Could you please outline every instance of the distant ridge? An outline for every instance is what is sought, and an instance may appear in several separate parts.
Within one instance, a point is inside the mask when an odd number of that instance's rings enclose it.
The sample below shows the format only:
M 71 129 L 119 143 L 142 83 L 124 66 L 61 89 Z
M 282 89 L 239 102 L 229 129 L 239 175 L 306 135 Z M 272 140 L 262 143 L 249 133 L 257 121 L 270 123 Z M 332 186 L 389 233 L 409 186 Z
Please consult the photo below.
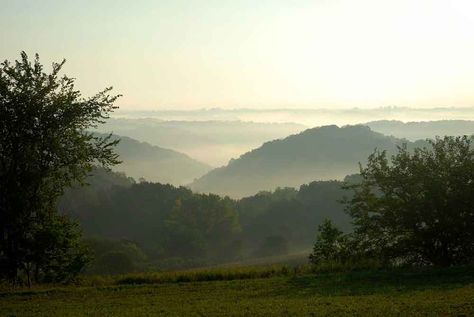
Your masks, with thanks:
M 116 150 L 123 162 L 112 169 L 115 171 L 124 172 L 128 176 L 138 179 L 143 178 L 149 181 L 179 185 L 184 185 L 203 175 L 212 168 L 208 165 L 193 159 L 185 154 L 176 151 L 155 146 L 124 136 L 114 135 L 114 138 L 121 138 Z
M 112 131 L 117 134 L 126 136 L 155 145 L 184 153 L 202 162 L 215 166 L 221 166 L 228 163 L 229 159 L 246 152 L 262 144 L 263 142 L 287 136 L 305 130 L 307 126 L 291 123 L 261 123 L 237 121 L 218 121 L 214 120 L 200 121 L 167 121 L 149 118 L 133 119 L 109 119 L 107 123 L 100 127 L 100 132 L 107 133 Z
M 398 144 L 406 143 L 412 148 L 413 143 L 405 140 L 387 136 L 373 131 L 368 127 L 360 125 L 340 127 L 333 125 L 305 130 L 298 134 L 292 135 L 283 139 L 268 142 L 232 161 L 226 166 L 211 171 L 191 184 L 193 190 L 204 192 L 211 192 L 234 197 L 240 197 L 250 195 L 262 190 L 270 190 L 275 188 L 288 186 L 297 187 L 302 184 L 317 180 L 343 179 L 346 175 L 358 172 L 358 162 L 365 163 L 367 158 L 376 148 L 394 153 Z
M 411 140 L 433 138 L 437 136 L 444 136 L 448 135 L 452 136 L 465 135 L 470 135 L 474 134 L 474 121 L 468 120 L 441 120 L 433 121 L 405 122 L 393 120 L 380 120 L 378 121 L 372 121 L 365 124 L 375 131 L 388 135 L 392 135 L 396 137 L 405 138 Z

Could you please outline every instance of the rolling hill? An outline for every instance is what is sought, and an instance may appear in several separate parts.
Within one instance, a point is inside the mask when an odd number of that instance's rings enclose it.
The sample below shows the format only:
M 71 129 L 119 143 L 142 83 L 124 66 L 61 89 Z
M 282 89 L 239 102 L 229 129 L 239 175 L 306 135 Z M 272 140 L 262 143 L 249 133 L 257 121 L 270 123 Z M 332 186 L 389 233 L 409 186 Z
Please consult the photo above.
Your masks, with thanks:
M 470 135 L 474 134 L 474 121 L 466 120 L 442 120 L 434 121 L 406 122 L 391 120 L 382 120 L 378 121 L 374 121 L 364 124 L 368 126 L 373 130 L 388 135 L 392 135 L 396 137 L 403 138 L 410 140 L 415 140 L 431 138 L 438 136 L 442 137 L 447 135 L 451 136 L 466 135 Z
M 241 197 L 250 195 L 262 190 L 270 190 L 284 186 L 298 187 L 302 184 L 317 180 L 343 179 L 346 175 L 358 172 L 358 162 L 364 163 L 369 155 L 377 148 L 393 153 L 398 145 L 405 143 L 412 147 L 413 143 L 406 140 L 389 137 L 373 131 L 369 128 L 363 125 L 339 127 L 333 125 L 310 129 L 283 139 L 265 143 L 260 147 L 245 154 L 235 160 L 231 160 L 228 165 L 211 171 L 191 184 L 193 190 L 201 192 L 210 192 L 233 197 Z
M 119 172 L 123 172 L 128 176 L 138 179 L 143 178 L 149 181 L 179 185 L 184 185 L 203 175 L 211 169 L 209 165 L 199 162 L 184 154 L 176 151 L 155 146 L 124 136 L 116 136 L 121 139 L 115 151 L 119 154 L 122 163 L 114 167 L 113 170 Z
M 140 141 L 181 152 L 213 166 L 221 166 L 228 163 L 230 159 L 257 147 L 265 142 L 290 135 L 302 131 L 308 127 L 292 123 L 271 123 L 245 122 L 236 120 L 220 121 L 211 120 L 201 121 L 167 121 L 150 118 L 133 119 L 129 118 L 116 118 L 108 120 L 106 124 L 99 127 L 101 133 L 112 133 L 120 135 L 125 135 Z

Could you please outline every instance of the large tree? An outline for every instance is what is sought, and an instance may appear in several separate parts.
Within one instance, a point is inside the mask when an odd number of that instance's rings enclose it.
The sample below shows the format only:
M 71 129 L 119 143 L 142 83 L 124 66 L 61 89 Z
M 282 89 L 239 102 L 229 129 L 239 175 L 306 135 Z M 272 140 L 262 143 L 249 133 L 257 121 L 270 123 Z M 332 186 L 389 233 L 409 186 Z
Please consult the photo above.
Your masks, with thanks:
M 69 240 L 78 238 L 77 227 L 65 223 L 56 212 L 57 199 L 63 194 L 64 189 L 74 182 L 82 182 L 95 165 L 109 166 L 118 163 L 118 157 L 112 150 L 117 141 L 112 141 L 107 137 L 98 137 L 87 131 L 104 122 L 115 108 L 114 101 L 120 96 L 110 95 L 111 88 L 106 89 L 89 98 L 83 98 L 78 90 L 74 89 L 74 79 L 60 74 L 61 69 L 65 62 L 53 63 L 51 72 L 46 74 L 37 54 L 34 60 L 30 61 L 26 53 L 22 52 L 21 59 L 11 63 L 7 61 L 0 64 L 0 273 L 16 281 L 19 273 L 25 273 L 29 276 L 31 271 L 44 276 L 64 276 L 63 272 L 54 272 L 54 270 L 65 270 L 73 264 L 75 272 L 84 262 L 82 253 L 77 250 L 78 244 Z
M 474 260 L 474 160 L 473 137 L 464 136 L 438 138 L 430 142 L 429 146 L 408 151 L 406 147 L 400 147 L 398 153 L 389 159 L 385 152 L 376 151 L 369 157 L 367 166 L 361 169 L 362 180 L 360 184 L 352 186 L 356 193 L 349 202 L 348 210 L 354 221 L 356 238 L 363 247 L 363 252 L 369 252 L 391 261 L 405 262 L 446 266 L 468 262 Z

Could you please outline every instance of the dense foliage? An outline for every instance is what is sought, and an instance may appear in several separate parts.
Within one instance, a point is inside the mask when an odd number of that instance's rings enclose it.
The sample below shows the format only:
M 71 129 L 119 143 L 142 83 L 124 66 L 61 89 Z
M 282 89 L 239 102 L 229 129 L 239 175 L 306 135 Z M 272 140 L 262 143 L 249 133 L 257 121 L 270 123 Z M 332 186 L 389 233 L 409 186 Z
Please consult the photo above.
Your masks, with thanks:
M 238 260 L 243 258 L 282 255 L 294 251 L 307 250 L 313 242 L 314 229 L 326 218 L 330 218 L 345 230 L 349 230 L 349 218 L 344 212 L 344 208 L 340 201 L 345 193 L 341 188 L 342 182 L 314 182 L 303 186 L 298 190 L 290 188 L 277 189 L 273 192 L 264 192 L 239 200 L 233 200 L 213 195 L 196 194 L 185 188 L 146 182 L 135 183 L 123 175 L 98 169 L 88 181 L 92 186 L 69 189 L 60 201 L 60 210 L 79 220 L 87 235 L 111 239 L 117 241 L 131 241 L 147 255 L 147 262 L 157 268 L 192 266 Z M 102 251 L 94 246 L 95 241 L 90 241 L 98 259 L 102 257 Z
M 92 183 L 90 188 L 78 188 L 68 191 L 59 204 L 61 210 L 79 220 L 87 235 L 119 240 L 132 241 L 150 257 L 150 261 L 160 262 L 166 260 L 178 263 L 183 259 L 201 261 L 205 259 L 212 261 L 230 260 L 239 255 L 239 238 L 241 229 L 236 211 L 232 200 L 214 195 L 194 194 L 186 188 L 156 183 L 141 182 L 139 183 L 129 183 L 125 186 L 121 185 L 106 186 L 98 183 Z M 126 180 L 124 176 L 109 173 L 111 182 L 121 183 L 119 179 Z M 82 203 L 76 203 L 79 199 Z
M 446 266 L 469 263 L 474 259 L 474 152 L 472 138 L 466 136 L 438 138 L 430 142 L 430 147 L 416 148 L 412 153 L 405 147 L 400 147 L 398 153 L 389 160 L 385 152 L 376 151 L 369 157 L 367 166 L 361 169 L 362 182 L 348 187 L 354 190 L 354 194 L 348 202 L 348 211 L 352 218 L 355 227 L 354 234 L 342 236 L 336 231 L 328 235 L 328 228 L 320 228 L 320 234 L 312 257 L 313 261 L 330 258 L 338 261 L 340 253 L 336 251 L 343 243 L 353 256 L 365 258 L 377 258 L 388 263 Z M 331 246 L 324 252 L 320 252 L 323 245 Z
M 74 90 L 74 79 L 59 74 L 64 62 L 52 64 L 52 72 L 48 74 L 44 72 L 38 56 L 31 62 L 23 51 L 20 60 L 10 64 L 7 60 L 0 65 L 0 274 L 14 281 L 22 274 L 26 274 L 29 279 L 33 271 L 36 278 L 44 278 L 50 280 L 63 280 L 69 273 L 73 274 L 78 272 L 86 261 L 78 240 L 80 235 L 76 225 L 69 223 L 67 219 L 56 214 L 56 201 L 63 194 L 63 190 L 73 182 L 81 182 L 95 164 L 109 166 L 118 162 L 117 156 L 113 151 L 113 147 L 117 142 L 105 137 L 97 137 L 85 131 L 102 123 L 115 108 L 114 103 L 117 97 L 109 95 L 110 87 L 90 98 L 82 98 L 79 91 Z
M 346 231 L 350 229 L 349 217 L 344 212 L 344 207 L 340 202 L 346 194 L 342 188 L 343 182 L 337 181 L 316 181 L 302 186 L 298 190 L 291 188 L 280 188 L 272 192 L 261 192 L 256 195 L 244 198 L 236 202 L 236 207 L 238 211 L 242 225 L 245 244 L 249 246 L 258 246 L 253 255 L 282 254 L 286 251 L 291 251 L 309 249 L 314 239 L 314 229 L 327 218 L 331 219 Z
M 351 256 L 351 251 L 347 250 L 348 244 L 346 237 L 349 235 L 344 235 L 344 233 L 335 226 L 333 224 L 330 220 L 326 219 L 322 224 L 318 226 L 318 234 L 312 252 L 309 257 L 311 263 L 316 264 L 332 261 L 342 262 L 347 260 L 347 255 Z

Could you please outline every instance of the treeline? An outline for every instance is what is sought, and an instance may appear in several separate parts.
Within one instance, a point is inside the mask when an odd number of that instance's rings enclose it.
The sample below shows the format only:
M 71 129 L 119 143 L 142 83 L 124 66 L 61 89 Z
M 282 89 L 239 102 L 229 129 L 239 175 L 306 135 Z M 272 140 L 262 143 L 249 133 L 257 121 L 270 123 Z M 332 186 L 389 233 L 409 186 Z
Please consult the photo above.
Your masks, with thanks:
M 315 238 L 315 229 L 326 217 L 345 229 L 349 229 L 349 220 L 340 201 L 347 193 L 340 187 L 344 182 L 334 181 L 315 182 L 301 186 L 299 190 L 288 188 L 277 189 L 273 192 L 261 192 L 253 196 L 237 200 L 210 194 L 195 194 L 187 188 L 148 182 L 136 183 L 125 175 L 97 169 L 89 180 L 90 186 L 73 188 L 66 192 L 59 204 L 60 210 L 80 222 L 90 247 L 95 252 L 95 260 L 88 271 L 99 273 L 113 273 L 137 269 L 175 268 L 220 263 L 248 258 L 287 254 L 292 251 L 310 248 Z

